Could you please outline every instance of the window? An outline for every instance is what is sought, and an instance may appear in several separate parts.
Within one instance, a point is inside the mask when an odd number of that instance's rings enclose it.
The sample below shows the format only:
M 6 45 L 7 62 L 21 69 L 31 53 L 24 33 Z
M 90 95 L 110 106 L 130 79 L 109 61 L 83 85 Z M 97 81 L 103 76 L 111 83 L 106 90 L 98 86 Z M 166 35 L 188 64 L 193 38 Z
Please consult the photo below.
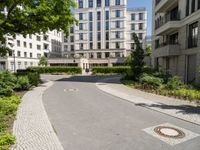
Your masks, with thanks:
M 29 35 L 29 39 L 32 39 L 32 35 L 30 33 Z
M 97 30 L 100 31 L 101 29 L 101 22 L 97 22 Z
M 115 0 L 115 5 L 120 5 L 120 0 Z
M 97 48 L 100 49 L 101 49 L 101 43 L 99 41 L 97 44 Z
M 79 13 L 79 20 L 83 20 L 83 13 Z
M 143 13 L 139 13 L 139 20 L 143 20 L 144 18 L 144 14 Z
M 101 7 L 101 0 L 97 0 L 97 7 Z
M 70 27 L 70 33 L 74 33 L 74 28 L 72 27 Z
M 105 0 L 105 5 L 106 7 L 110 6 L 110 0 Z
M 116 21 L 115 24 L 116 22 L 116 28 L 120 28 L 120 21 Z
M 191 13 L 195 12 L 195 1 L 197 0 L 192 0 L 191 11 Z
M 97 40 L 100 41 L 101 41 L 101 32 L 98 32 L 97 35 Z
M 109 21 L 106 21 L 106 30 L 109 30 Z
M 20 57 L 21 57 L 21 52 L 19 51 L 17 51 L 17 56 Z
M 116 10 L 115 14 L 116 12 L 116 18 L 120 17 L 120 10 Z
M 93 0 L 89 0 L 88 2 L 88 6 L 89 8 L 93 8 Z
M 67 51 L 68 49 L 68 45 L 64 45 L 64 51 Z
M 106 11 L 106 20 L 109 20 L 109 11 Z
M 119 42 L 116 42 L 116 48 L 119 49 L 120 47 L 120 46 Z
M 89 12 L 89 21 L 93 21 L 93 13 L 91 12 Z
M 178 44 L 178 33 L 176 33 L 171 35 L 170 34 L 169 41 L 170 43 L 168 44 Z
M 32 58 L 32 53 L 30 53 L 30 58 Z
M 37 45 L 37 50 L 41 50 L 41 45 Z
M 106 49 L 109 49 L 109 42 L 106 42 Z
M 131 14 L 131 20 L 135 20 L 135 14 Z
M 109 32 L 106 32 L 106 40 L 109 40 Z
M 133 22 L 131 25 L 131 30 L 133 30 L 134 32 L 135 28 L 135 24 Z
M 83 33 L 79 33 L 79 40 L 83 40 Z
M 70 36 L 70 42 L 74 42 L 74 36 Z
M 93 23 L 91 22 L 89 22 L 89 31 L 93 31 Z
M 83 50 L 83 43 L 80 43 L 79 45 L 79 49 L 82 50 Z
M 17 45 L 19 48 L 20 44 L 20 41 L 18 39 L 17 41 Z
M 119 39 L 120 37 L 120 32 L 118 31 L 117 30 L 115 34 L 117 35 L 115 35 L 116 39 Z
M 79 3 L 79 8 L 83 8 L 83 0 L 79 0 L 78 5 Z
M 188 44 L 188 48 L 190 48 L 197 47 L 198 39 L 198 22 L 196 22 L 190 25 L 189 26 L 189 33 Z
M 32 43 L 29 43 L 29 46 L 32 50 Z
M 41 37 L 39 36 L 36 37 L 37 41 L 41 41 Z
M 138 36 L 138 37 L 141 41 L 143 38 L 143 33 L 139 33 Z
M 74 45 L 71 45 L 70 47 L 71 51 L 74 51 Z
M 188 4 L 190 4 L 190 0 L 187 0 L 186 9 L 186 16 L 190 15 L 189 14 L 189 9 L 190 5 Z
M 97 58 L 102 58 L 102 56 L 100 52 L 97 53 Z
M 139 30 L 143 30 L 143 23 L 139 23 Z
M 198 0 L 198 9 L 200 9 L 200 0 Z
M 90 43 L 90 49 L 93 49 L 93 43 Z
M 24 43 L 24 47 L 27 47 L 27 43 L 25 41 Z
M 133 43 L 131 43 L 131 49 L 134 50 L 135 48 L 135 44 Z
M 93 41 L 93 33 L 91 31 L 89 35 L 89 40 L 92 41 Z
M 97 20 L 101 20 L 101 12 L 97 12 Z
M 79 30 L 83 30 L 83 23 L 79 23 Z

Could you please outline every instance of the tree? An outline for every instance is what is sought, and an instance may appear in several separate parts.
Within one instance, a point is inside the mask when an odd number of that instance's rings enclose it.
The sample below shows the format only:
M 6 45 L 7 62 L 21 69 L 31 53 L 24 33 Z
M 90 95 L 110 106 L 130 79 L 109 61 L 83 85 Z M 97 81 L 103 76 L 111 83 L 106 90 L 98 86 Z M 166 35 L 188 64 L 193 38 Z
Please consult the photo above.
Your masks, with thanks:
M 1 56 L 5 55 L 8 51 L 8 48 L 5 47 L 5 41 L 6 43 L 5 35 L 10 35 L 14 37 L 18 34 L 23 34 L 21 35 L 25 36 L 28 34 L 44 33 L 50 30 L 50 31 L 55 30 L 59 31 L 63 30 L 66 35 L 68 35 L 69 27 L 75 22 L 77 23 L 76 19 L 73 16 L 73 10 L 76 6 L 76 4 L 74 0 L 5 0 L 1 0 L 0 3 L 0 10 L 4 9 L 5 8 L 7 9 L 6 13 L 0 13 L 0 54 Z
M 43 56 L 40 58 L 39 65 L 43 66 L 47 66 L 48 65 L 48 61 L 47 57 Z
M 152 52 L 152 49 L 150 45 L 147 45 L 146 48 L 146 56 L 151 56 Z
M 133 38 L 134 36 L 134 41 L 136 46 L 135 50 L 132 51 L 131 55 L 130 64 L 132 72 L 132 76 L 133 80 L 137 81 L 142 73 L 142 72 L 144 65 L 144 51 L 138 38 L 136 34 L 134 32 Z

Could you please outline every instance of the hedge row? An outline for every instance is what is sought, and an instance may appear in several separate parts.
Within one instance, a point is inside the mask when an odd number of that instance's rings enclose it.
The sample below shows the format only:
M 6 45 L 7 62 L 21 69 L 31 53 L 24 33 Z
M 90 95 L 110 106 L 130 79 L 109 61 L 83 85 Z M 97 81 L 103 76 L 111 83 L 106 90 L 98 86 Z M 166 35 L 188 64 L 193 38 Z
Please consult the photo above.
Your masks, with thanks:
M 60 73 L 75 74 L 80 74 L 82 73 L 82 69 L 79 67 L 72 67 L 56 66 L 49 66 L 47 67 L 29 67 L 27 70 L 27 71 L 36 72 L 44 74 L 49 73 Z
M 92 70 L 93 74 L 123 74 L 127 73 L 130 69 L 130 67 L 126 66 L 119 66 L 117 67 L 93 67 Z

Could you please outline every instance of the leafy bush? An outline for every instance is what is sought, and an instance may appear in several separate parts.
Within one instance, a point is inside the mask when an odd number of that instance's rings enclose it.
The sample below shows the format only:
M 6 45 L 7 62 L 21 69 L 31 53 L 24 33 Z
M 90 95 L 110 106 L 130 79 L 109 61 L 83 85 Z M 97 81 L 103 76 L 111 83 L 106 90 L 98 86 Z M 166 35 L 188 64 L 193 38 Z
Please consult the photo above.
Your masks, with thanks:
M 71 67 L 55 66 L 49 66 L 47 67 L 30 67 L 26 70 L 28 71 L 32 71 L 44 74 L 49 73 L 60 73 L 75 74 L 80 74 L 82 73 L 82 69 L 79 67 Z
M 175 76 L 171 78 L 170 78 L 168 83 L 166 84 L 165 88 L 171 90 L 177 90 L 183 87 L 183 84 L 179 77 Z
M 19 76 L 17 80 L 17 84 L 16 85 L 15 90 L 28 90 L 30 87 L 29 79 L 28 76 Z
M 120 66 L 116 67 L 93 67 L 92 70 L 93 74 L 126 74 L 130 69 L 130 67 L 126 66 Z
M 0 149 L 3 150 L 8 150 L 11 145 L 14 144 L 15 141 L 15 137 L 13 135 L 5 133 L 0 133 Z
M 36 72 L 30 72 L 28 73 L 28 77 L 29 83 L 33 86 L 38 86 L 40 82 L 40 74 Z
M 143 74 L 139 80 L 139 82 L 143 85 L 144 89 L 153 89 L 160 88 L 162 86 L 163 80 L 160 78 L 148 75 L 149 74 Z

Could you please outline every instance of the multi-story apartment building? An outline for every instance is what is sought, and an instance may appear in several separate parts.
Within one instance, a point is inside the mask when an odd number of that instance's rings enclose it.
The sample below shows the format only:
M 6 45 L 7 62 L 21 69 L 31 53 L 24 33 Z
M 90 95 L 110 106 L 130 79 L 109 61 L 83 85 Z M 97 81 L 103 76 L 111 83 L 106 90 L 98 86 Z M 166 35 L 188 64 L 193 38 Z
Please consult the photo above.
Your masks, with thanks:
M 77 0 L 78 8 L 74 12 L 75 17 L 79 22 L 78 26 L 74 25 L 74 26 L 70 28 L 70 34 L 67 38 L 63 34 L 63 56 L 70 58 L 81 58 L 86 59 L 89 66 L 100 65 L 110 66 L 114 65 L 118 65 L 123 63 L 124 57 L 128 56 L 134 47 L 133 32 L 137 33 L 138 36 L 141 41 L 141 43 L 146 36 L 147 14 L 145 8 L 139 9 L 127 9 L 127 0 Z M 53 62 L 56 63 L 56 61 Z
M 6 44 L 12 51 L 9 55 L 3 58 L 0 58 L 0 69 L 7 69 L 11 71 L 15 71 L 18 69 L 24 69 L 30 66 L 38 66 L 39 60 L 41 56 L 54 57 L 61 57 L 62 45 L 62 38 L 61 34 L 56 31 L 47 32 L 49 33 L 44 34 L 28 35 L 25 37 L 21 36 L 23 35 L 18 35 L 14 38 L 10 36 L 6 36 L 7 41 Z
M 159 68 L 164 71 L 171 73 L 173 75 L 177 75 L 181 77 L 183 81 L 188 82 L 198 82 L 200 78 L 199 76 L 200 56 L 200 0 L 153 0 L 153 35 L 155 35 L 152 45 L 153 47 L 153 58 L 154 66 Z
M 28 35 L 25 37 L 21 35 L 17 34 L 15 38 L 11 36 L 7 35 L 5 35 L 6 39 L 6 46 L 10 48 L 13 51 L 8 55 L 6 57 L 0 58 L 0 70 L 3 69 L 7 69 L 11 71 L 15 71 L 18 69 L 24 69 L 30 66 L 38 66 L 39 60 L 41 56 L 52 57 L 61 57 L 62 51 L 62 33 L 60 32 L 54 31 L 50 31 L 46 33 L 32 35 Z M 6 7 L 0 11 L 0 13 L 5 14 L 7 13 Z

